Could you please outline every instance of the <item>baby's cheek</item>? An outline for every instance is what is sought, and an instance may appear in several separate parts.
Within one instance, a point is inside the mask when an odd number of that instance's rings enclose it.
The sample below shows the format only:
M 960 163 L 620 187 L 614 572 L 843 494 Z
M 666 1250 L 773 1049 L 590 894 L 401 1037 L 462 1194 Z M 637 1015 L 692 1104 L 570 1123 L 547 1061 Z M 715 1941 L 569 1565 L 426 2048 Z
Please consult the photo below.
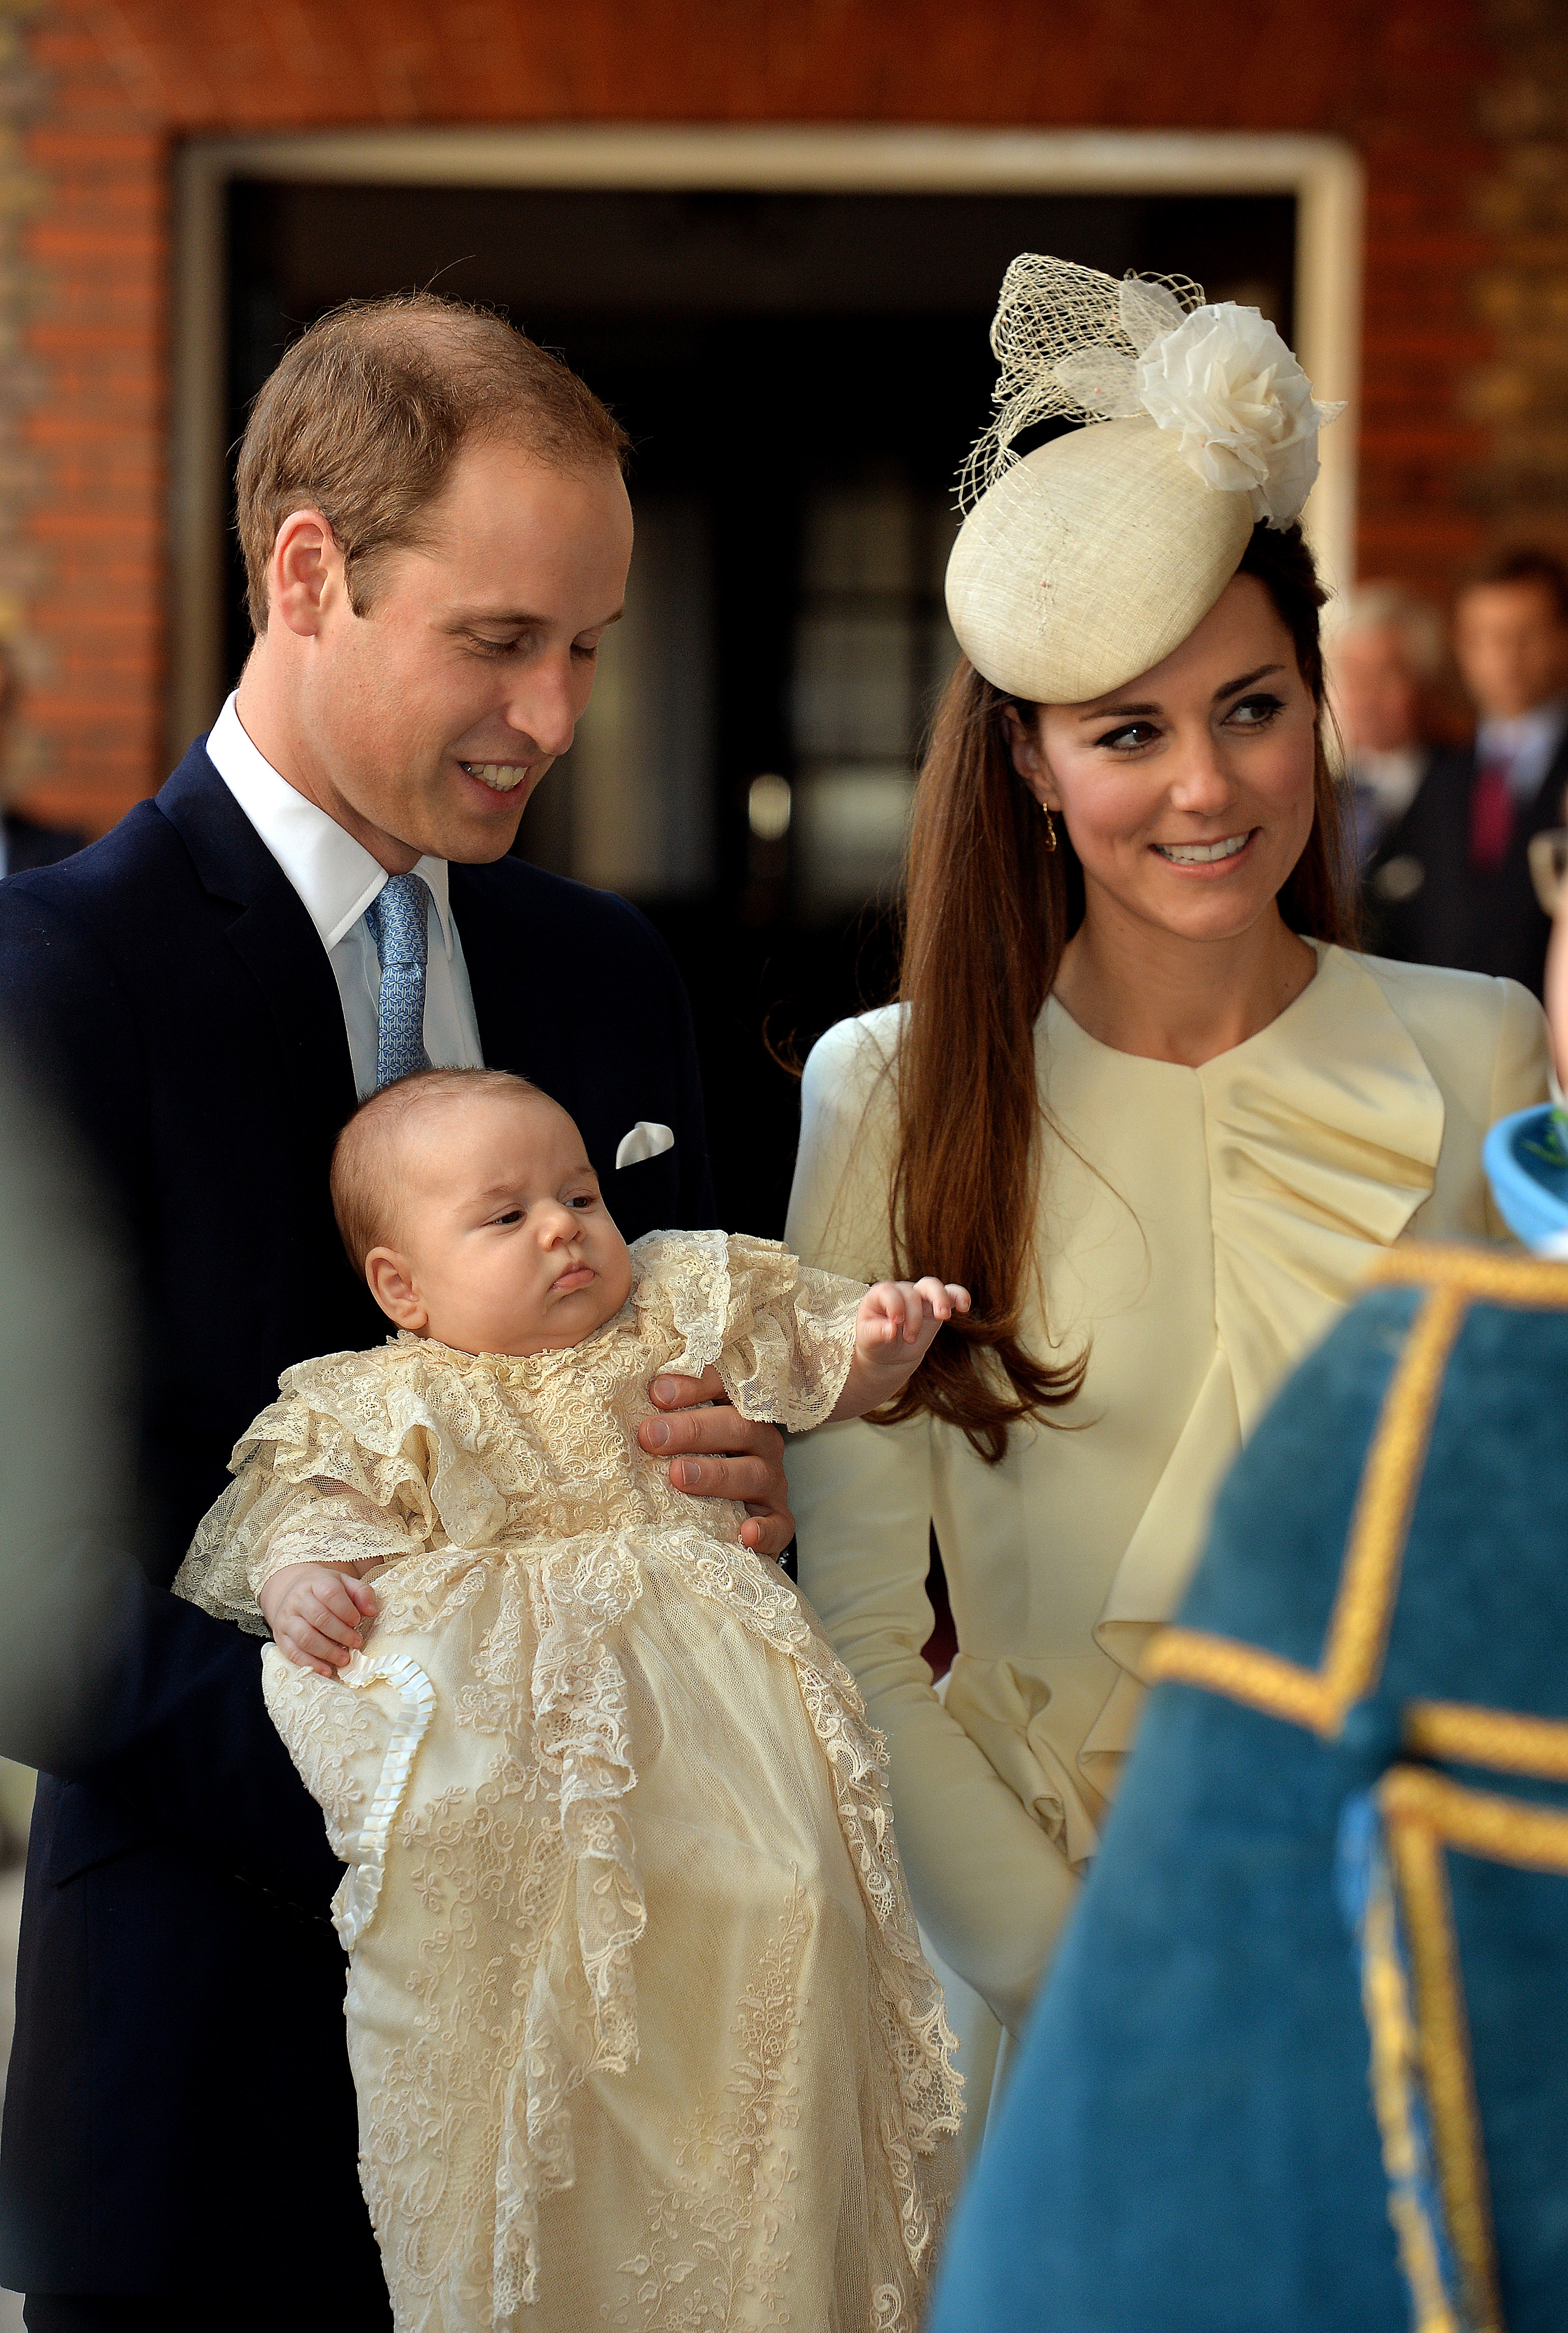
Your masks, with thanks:
M 604 1273 L 607 1296 L 605 1320 L 612 1318 L 625 1303 L 631 1291 L 633 1271 L 629 1251 L 617 1232 L 613 1256 Z

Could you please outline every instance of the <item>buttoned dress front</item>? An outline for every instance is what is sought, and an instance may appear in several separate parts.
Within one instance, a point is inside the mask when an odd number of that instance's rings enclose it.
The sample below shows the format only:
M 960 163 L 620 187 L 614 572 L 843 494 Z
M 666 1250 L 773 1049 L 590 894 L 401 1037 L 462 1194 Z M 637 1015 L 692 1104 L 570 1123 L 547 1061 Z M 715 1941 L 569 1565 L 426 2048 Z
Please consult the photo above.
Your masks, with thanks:
M 1031 1350 L 1089 1355 L 1082 1392 L 1047 1426 L 1014 1430 L 1004 1462 L 988 1466 L 957 1430 L 923 1418 L 891 1427 L 846 1422 L 791 1445 L 789 1477 L 799 1535 L 801 1584 L 887 1740 L 899 1840 L 922 1929 L 942 1962 L 967 2081 L 968 2135 L 979 2137 L 1001 2030 L 1018 2033 L 1095 1845 L 1140 1711 L 1139 1654 L 1174 1608 L 1201 1549 L 1218 1483 L 1287 1371 L 1341 1315 L 1376 1252 L 1404 1237 L 1500 1234 L 1479 1158 L 1487 1127 L 1546 1091 L 1545 1024 L 1533 998 L 1510 982 L 1382 962 L 1319 945 L 1317 973 L 1296 1002 L 1257 1036 L 1196 1070 L 1114 1051 L 1085 1033 L 1053 997 L 1037 1022 L 1037 1074 L 1047 1132 L 1035 1237 L 1041 1294 L 1025 1328 Z M 874 1280 L 890 1270 L 887 1207 L 900 1008 L 887 1008 L 830 1030 L 809 1057 L 788 1238 L 813 1263 Z M 940 1692 L 921 1656 L 932 1622 L 925 1587 L 935 1526 L 960 1649 Z M 918 1258 L 920 1270 L 948 1272 L 941 1255 Z

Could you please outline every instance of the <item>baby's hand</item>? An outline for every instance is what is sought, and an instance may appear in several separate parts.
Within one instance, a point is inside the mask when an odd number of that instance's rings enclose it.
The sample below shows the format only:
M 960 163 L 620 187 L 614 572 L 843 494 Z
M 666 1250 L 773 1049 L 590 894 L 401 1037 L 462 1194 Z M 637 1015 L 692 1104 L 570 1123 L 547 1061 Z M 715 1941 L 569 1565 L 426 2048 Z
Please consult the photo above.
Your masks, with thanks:
M 906 1377 L 925 1355 L 941 1325 L 956 1312 L 967 1312 L 971 1300 L 966 1289 L 927 1277 L 914 1283 L 884 1282 L 869 1288 L 857 1311 L 856 1348 L 856 1359 Z
M 942 1324 L 971 1306 L 968 1290 L 925 1277 L 915 1283 L 885 1282 L 869 1288 L 857 1311 L 855 1357 L 843 1391 L 833 1413 L 835 1420 L 857 1416 L 893 1397 L 923 1359 Z
M 281 1568 L 258 1590 L 258 1603 L 277 1646 L 290 1661 L 327 1677 L 334 1676 L 362 1647 L 362 1623 L 375 1617 L 378 1603 L 372 1591 L 356 1576 L 324 1564 L 306 1563 Z

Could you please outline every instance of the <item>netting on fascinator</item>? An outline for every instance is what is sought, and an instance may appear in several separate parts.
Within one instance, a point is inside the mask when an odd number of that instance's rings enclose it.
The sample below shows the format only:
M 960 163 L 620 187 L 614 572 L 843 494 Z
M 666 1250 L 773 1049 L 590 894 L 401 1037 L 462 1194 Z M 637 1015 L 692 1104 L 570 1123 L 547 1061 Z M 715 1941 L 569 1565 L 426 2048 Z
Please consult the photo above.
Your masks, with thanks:
M 1151 341 L 1173 329 L 1203 302 L 1202 287 L 1185 276 L 1116 279 L 1095 269 L 1051 256 L 1023 253 L 1008 265 L 990 339 L 1001 370 L 992 398 L 998 414 L 970 451 L 960 476 L 960 503 L 966 512 L 1018 458 L 1013 441 L 1037 424 L 1054 418 L 1084 421 L 1140 412 L 1135 386 L 1135 361 Z
M 1018 460 L 1016 438 L 1040 421 L 1059 418 L 1085 422 L 1146 418 L 1177 437 L 1182 459 L 1209 488 L 1249 494 L 1253 518 L 1283 528 L 1296 522 L 1317 473 L 1317 428 L 1344 408 L 1315 402 L 1310 383 L 1275 327 L 1256 310 L 1231 303 L 1205 304 L 1202 287 L 1185 276 L 1115 278 L 1052 256 L 1026 254 L 1012 261 L 1004 278 L 990 342 L 1002 370 L 992 398 L 999 410 L 960 474 L 960 505 L 968 512 Z

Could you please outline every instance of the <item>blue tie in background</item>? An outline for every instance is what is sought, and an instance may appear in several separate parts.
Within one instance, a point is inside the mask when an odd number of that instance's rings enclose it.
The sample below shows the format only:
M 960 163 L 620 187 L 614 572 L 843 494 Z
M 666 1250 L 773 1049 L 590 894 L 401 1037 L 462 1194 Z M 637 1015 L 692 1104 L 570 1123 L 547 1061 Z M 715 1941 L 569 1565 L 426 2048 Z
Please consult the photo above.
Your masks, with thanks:
M 430 890 L 423 879 L 411 872 L 390 877 L 365 914 L 381 966 L 378 1003 L 378 1087 L 431 1066 L 424 1036 Z

